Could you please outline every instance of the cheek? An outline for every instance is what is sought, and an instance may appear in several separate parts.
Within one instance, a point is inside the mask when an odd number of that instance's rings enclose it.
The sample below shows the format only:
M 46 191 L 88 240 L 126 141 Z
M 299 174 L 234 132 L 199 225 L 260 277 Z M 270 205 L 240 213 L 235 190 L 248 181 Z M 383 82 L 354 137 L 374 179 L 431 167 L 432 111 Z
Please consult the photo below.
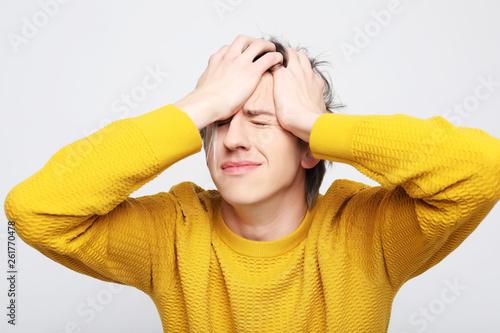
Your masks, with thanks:
M 281 132 L 280 135 L 275 135 L 268 145 L 262 148 L 265 154 L 273 164 L 278 165 L 287 169 L 291 169 L 295 168 L 295 165 L 300 165 L 301 161 L 301 150 L 296 137 L 292 135 L 284 135 Z
M 220 147 L 215 146 L 214 144 L 209 151 L 205 153 L 207 166 L 211 174 L 212 174 L 216 171 L 218 163 L 217 164 L 218 159 L 217 152 L 220 151 Z
M 267 149 L 268 147 L 272 147 L 270 148 L 271 150 L 273 145 L 274 145 L 277 138 L 277 133 L 270 128 L 264 128 L 258 130 L 254 132 L 250 138 L 255 146 L 260 147 L 263 149 Z

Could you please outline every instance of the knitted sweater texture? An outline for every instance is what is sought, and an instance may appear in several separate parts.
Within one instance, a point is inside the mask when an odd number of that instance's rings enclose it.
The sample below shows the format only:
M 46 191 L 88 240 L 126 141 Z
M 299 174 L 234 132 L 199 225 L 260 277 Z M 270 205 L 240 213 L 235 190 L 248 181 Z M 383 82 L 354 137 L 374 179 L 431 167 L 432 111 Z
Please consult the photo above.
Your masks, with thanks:
M 181 183 L 167 192 L 132 199 L 129 195 L 177 161 L 201 150 L 201 139 L 195 126 L 186 114 L 171 104 L 138 117 L 116 121 L 91 135 L 64 147 L 54 155 L 42 169 L 9 192 L 5 204 L 6 216 L 16 223 L 16 231 L 24 241 L 50 258 L 76 271 L 102 280 L 134 286 L 150 296 L 158 309 L 165 332 L 387 332 L 393 298 L 403 283 L 432 267 L 452 251 L 478 226 L 500 197 L 500 141 L 480 130 L 456 127 L 439 117 L 424 120 L 402 115 L 384 116 L 354 116 L 326 114 L 317 119 L 311 134 L 310 145 L 316 157 L 349 164 L 381 184 L 374 187 L 347 180 L 336 180 L 308 213 L 300 226 L 291 234 L 275 241 L 261 242 L 244 239 L 228 229 L 220 213 L 221 196 L 217 191 L 206 191 L 190 182 Z

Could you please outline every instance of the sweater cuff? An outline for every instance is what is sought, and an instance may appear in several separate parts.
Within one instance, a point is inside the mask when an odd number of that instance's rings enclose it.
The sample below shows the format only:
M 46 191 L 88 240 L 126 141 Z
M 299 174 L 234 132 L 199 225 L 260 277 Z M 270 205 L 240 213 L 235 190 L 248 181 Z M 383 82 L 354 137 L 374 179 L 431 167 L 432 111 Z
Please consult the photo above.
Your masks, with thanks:
M 316 121 L 312 129 L 310 137 L 310 147 L 315 157 L 335 162 L 339 162 L 351 164 L 354 162 L 353 147 L 353 142 L 356 130 L 366 116 L 348 115 L 327 113 L 320 116 Z
M 184 158 L 201 151 L 202 143 L 200 135 L 195 125 L 189 116 L 185 113 L 171 104 L 165 106 L 132 119 L 145 135 L 158 159 L 161 170 L 176 162 Z

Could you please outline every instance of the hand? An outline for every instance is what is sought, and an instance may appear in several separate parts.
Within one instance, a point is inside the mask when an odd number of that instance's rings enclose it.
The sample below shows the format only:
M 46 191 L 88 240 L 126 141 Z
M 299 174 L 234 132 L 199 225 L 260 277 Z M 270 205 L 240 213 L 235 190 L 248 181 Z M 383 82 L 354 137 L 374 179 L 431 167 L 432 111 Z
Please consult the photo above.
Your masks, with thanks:
M 317 118 L 322 114 L 326 112 L 326 108 L 323 98 L 324 83 L 320 76 L 313 71 L 308 57 L 305 52 L 298 52 L 287 46 L 288 60 L 287 68 L 281 66 L 273 72 L 274 86 L 274 96 L 277 119 L 281 126 L 286 130 L 305 141 L 309 142 L 310 133 Z
M 208 66 L 197 82 L 195 90 L 183 99 L 174 105 L 187 113 L 193 120 L 199 129 L 200 129 L 215 121 L 229 118 L 241 108 L 254 91 L 262 76 L 270 67 L 283 61 L 282 55 L 276 51 L 274 44 L 268 41 L 247 36 L 239 35 L 231 45 L 224 46 L 217 52 L 210 57 Z M 265 52 L 269 52 L 263 56 L 254 62 L 255 57 Z

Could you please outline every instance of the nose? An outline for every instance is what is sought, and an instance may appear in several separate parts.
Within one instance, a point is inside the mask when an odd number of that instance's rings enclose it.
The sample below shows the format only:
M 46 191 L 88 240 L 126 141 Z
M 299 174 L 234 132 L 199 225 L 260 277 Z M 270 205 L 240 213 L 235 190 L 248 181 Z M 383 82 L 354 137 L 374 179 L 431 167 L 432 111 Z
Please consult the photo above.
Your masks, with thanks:
M 227 150 L 248 150 L 250 147 L 250 142 L 245 124 L 245 120 L 241 111 L 238 111 L 233 117 L 230 122 L 226 126 L 226 131 L 223 139 L 223 143 Z

